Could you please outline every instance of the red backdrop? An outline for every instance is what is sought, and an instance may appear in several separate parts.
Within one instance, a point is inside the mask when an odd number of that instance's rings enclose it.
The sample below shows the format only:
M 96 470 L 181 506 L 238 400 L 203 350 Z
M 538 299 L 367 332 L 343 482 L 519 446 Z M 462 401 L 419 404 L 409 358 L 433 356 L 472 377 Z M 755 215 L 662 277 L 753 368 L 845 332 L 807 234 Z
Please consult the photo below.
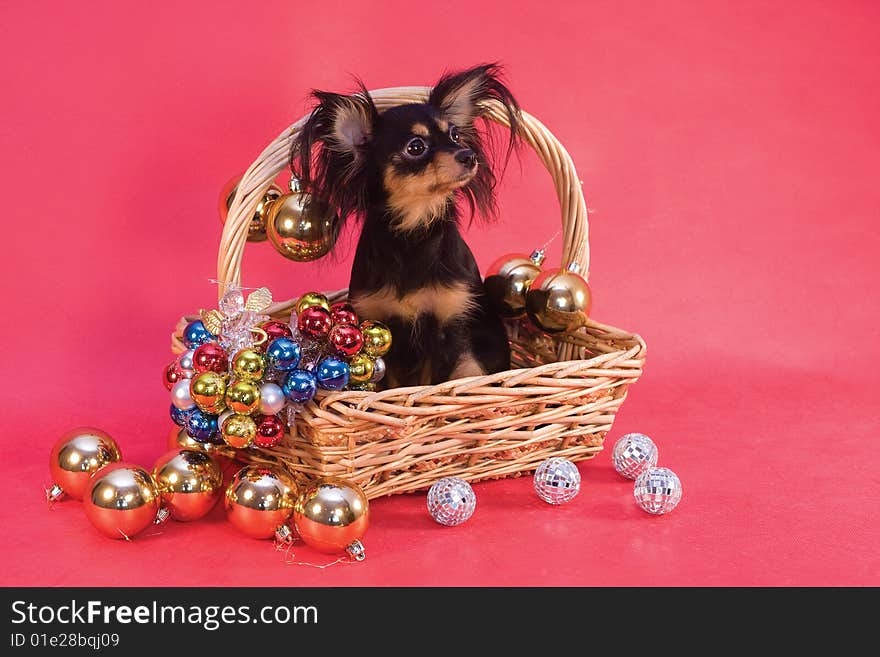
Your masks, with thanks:
M 9 585 L 218 584 L 280 585 L 537 584 L 880 584 L 877 447 L 878 269 L 880 65 L 880 5 L 863 2 L 543 2 L 327 2 L 3 3 L 0 81 L 4 93 L 0 142 L 4 212 L 2 359 L 2 583 Z M 631 391 L 607 442 L 631 430 L 649 433 L 660 445 L 662 463 L 678 471 L 686 491 L 679 509 L 667 517 L 650 517 L 633 506 L 632 484 L 614 475 L 607 450 L 582 467 L 583 493 L 568 506 L 553 509 L 536 500 L 529 478 L 477 484 L 478 512 L 465 526 L 444 529 L 429 520 L 421 493 L 376 501 L 363 564 L 322 570 L 286 565 L 270 544 L 242 537 L 226 524 L 220 507 L 201 523 L 174 523 L 129 544 L 107 540 L 92 529 L 76 501 L 47 510 L 43 495 L 49 446 L 66 428 L 94 424 L 116 435 L 128 459 L 150 466 L 162 452 L 170 423 L 159 371 L 169 359 L 169 332 L 180 314 L 214 304 L 218 191 L 227 178 L 243 170 L 272 138 L 306 111 L 310 88 L 347 89 L 356 73 L 371 87 L 432 83 L 442 70 L 500 59 L 523 106 L 543 120 L 569 149 L 584 181 L 590 214 L 596 319 L 638 332 L 650 345 L 645 376 Z M 559 225 L 551 183 L 528 152 L 503 183 L 499 225 L 471 229 L 467 236 L 482 266 L 502 252 L 528 250 L 550 238 Z M 248 247 L 244 284 L 271 286 L 277 297 L 346 284 L 351 249 L 334 262 L 307 266 L 288 263 L 264 244 Z M 302 548 L 296 558 L 321 563 L 323 557 Z

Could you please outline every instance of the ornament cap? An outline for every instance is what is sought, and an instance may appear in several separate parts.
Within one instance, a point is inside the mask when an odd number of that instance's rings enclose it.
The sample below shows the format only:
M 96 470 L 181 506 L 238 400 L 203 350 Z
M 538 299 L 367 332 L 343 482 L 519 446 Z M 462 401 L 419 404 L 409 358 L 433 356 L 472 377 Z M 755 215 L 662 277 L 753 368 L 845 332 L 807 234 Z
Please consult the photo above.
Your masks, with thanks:
M 363 544 L 360 540 L 355 540 L 345 548 L 348 555 L 356 561 L 363 561 L 365 558 L 365 548 Z
M 163 525 L 167 522 L 171 515 L 170 508 L 163 506 L 158 511 L 155 519 L 153 524 L 159 525 Z
M 546 255 L 544 247 L 539 249 L 535 249 L 530 255 L 529 258 L 535 265 L 540 266 L 542 265 L 545 259 Z
M 580 274 L 582 268 L 580 264 L 576 262 L 571 262 L 566 268 L 568 271 L 573 273 Z
M 303 191 L 302 186 L 298 178 L 294 177 L 291 177 L 289 183 L 289 188 L 292 193 L 300 193 Z
M 259 327 L 250 327 L 249 331 L 257 337 L 253 341 L 253 347 L 259 347 L 265 344 L 269 341 L 269 337 L 266 331 Z
M 287 525 L 281 525 L 276 529 L 274 537 L 276 546 L 285 546 L 291 543 L 293 543 L 296 537 L 292 529 Z
M 65 495 L 64 490 L 57 484 L 53 484 L 51 488 L 46 491 L 47 501 L 51 504 L 60 501 Z

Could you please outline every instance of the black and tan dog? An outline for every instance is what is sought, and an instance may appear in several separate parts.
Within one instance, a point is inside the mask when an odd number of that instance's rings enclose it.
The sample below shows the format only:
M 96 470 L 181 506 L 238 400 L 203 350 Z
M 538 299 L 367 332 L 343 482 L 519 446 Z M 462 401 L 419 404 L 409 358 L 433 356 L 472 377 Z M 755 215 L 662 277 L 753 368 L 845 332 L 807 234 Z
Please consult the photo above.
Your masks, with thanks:
M 500 101 L 511 126 L 506 158 L 515 147 L 520 113 L 518 104 L 499 78 L 499 66 L 490 64 L 442 77 L 434 87 L 426 103 L 397 106 L 380 114 L 365 88 L 352 96 L 315 91 L 318 102 L 292 149 L 292 168 L 316 201 L 335 207 L 340 217 L 359 216 L 364 220 L 350 279 L 349 299 L 362 317 L 383 321 L 391 328 L 395 342 L 386 359 L 388 387 L 432 384 L 450 379 L 508 370 L 511 357 L 504 325 L 488 306 L 478 265 L 459 231 L 458 200 L 489 219 L 495 215 L 495 177 L 489 159 L 488 132 L 474 125 L 485 112 L 484 101 Z

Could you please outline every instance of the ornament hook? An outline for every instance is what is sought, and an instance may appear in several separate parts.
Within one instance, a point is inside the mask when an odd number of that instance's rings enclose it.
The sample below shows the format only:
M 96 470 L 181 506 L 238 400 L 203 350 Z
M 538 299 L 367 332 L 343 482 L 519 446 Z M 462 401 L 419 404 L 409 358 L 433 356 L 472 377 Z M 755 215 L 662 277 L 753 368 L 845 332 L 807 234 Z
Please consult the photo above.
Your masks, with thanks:
M 65 494 L 62 488 L 56 484 L 53 484 L 51 488 L 45 489 L 47 502 L 50 507 L 55 503 L 57 503 Z
M 529 258 L 535 265 L 540 267 L 543 263 L 545 259 L 546 252 L 545 247 L 541 247 L 543 248 L 536 249 L 530 254 Z
M 365 558 L 365 548 L 360 540 L 355 540 L 350 544 L 346 547 L 346 551 L 350 557 L 357 561 L 363 561 Z
M 250 327 L 251 332 L 259 336 L 257 340 L 254 341 L 253 345 L 258 346 L 263 344 L 268 341 L 268 333 L 260 327 Z
M 280 550 L 281 549 L 288 548 L 295 541 L 296 536 L 292 530 L 288 525 L 281 525 L 276 529 L 274 537 L 276 549 Z
M 155 519 L 153 524 L 158 525 L 163 525 L 167 522 L 170 517 L 171 513 L 168 507 L 162 506 L 158 511 Z

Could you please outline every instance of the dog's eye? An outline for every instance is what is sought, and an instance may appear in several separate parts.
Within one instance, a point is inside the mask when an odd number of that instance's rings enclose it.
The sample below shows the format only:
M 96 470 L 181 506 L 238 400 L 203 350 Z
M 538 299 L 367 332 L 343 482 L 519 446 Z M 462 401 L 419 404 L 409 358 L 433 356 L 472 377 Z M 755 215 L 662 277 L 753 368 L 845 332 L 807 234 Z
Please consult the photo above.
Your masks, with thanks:
M 450 125 L 449 130 L 449 136 L 452 141 L 457 144 L 460 142 L 460 136 L 457 127 L 453 125 Z
M 423 139 L 419 137 L 417 137 L 410 140 L 405 147 L 406 154 L 411 157 L 419 157 L 424 154 L 427 149 L 427 145 Z

